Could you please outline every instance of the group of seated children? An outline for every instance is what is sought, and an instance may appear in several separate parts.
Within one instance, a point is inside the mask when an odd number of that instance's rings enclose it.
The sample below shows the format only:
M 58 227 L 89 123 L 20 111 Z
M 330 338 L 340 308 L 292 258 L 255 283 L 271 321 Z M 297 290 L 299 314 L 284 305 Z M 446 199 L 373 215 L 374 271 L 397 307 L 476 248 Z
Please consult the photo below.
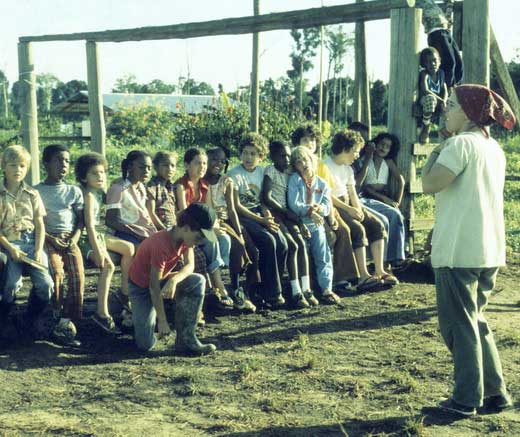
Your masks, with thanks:
M 60 343 L 79 347 L 75 325 L 82 317 L 85 276 L 83 262 L 93 263 L 100 271 L 97 283 L 97 310 L 91 319 L 113 335 L 121 332 L 108 311 L 108 295 L 114 271 L 114 254 L 121 261 L 121 287 L 114 294 L 131 321 L 137 346 L 145 351 L 153 347 L 157 337 L 171 333 L 163 300 L 175 299 L 176 351 L 203 354 L 216 350 L 214 345 L 200 343 L 195 334 L 195 325 L 203 323 L 203 300 L 223 310 L 236 309 L 253 313 L 258 305 L 273 309 L 282 307 L 288 300 L 295 309 L 340 302 L 337 294 L 354 287 L 360 292 L 391 287 L 399 283 L 388 267 L 404 262 L 404 224 L 398 208 L 403 194 L 403 180 L 393 160 L 400 144 L 395 136 L 381 133 L 372 143 L 367 141 L 368 128 L 356 122 L 351 129 L 339 131 L 332 139 L 329 157 L 322 161 L 315 154 L 322 138 L 312 123 L 298 128 L 292 135 L 292 150 L 282 139 L 270 142 L 257 133 L 248 133 L 238 146 L 240 163 L 228 171 L 228 160 L 222 148 L 186 150 L 184 157 L 185 174 L 175 181 L 177 154 L 162 150 L 152 159 L 145 151 L 131 151 L 121 163 L 122 177 L 114 180 L 105 195 L 108 162 L 99 154 L 89 152 L 76 159 L 75 174 L 79 187 L 65 182 L 70 167 L 70 153 L 63 145 L 47 145 L 42 155 L 47 178 L 32 189 L 23 181 L 30 165 L 30 156 L 22 146 L 9 146 L 2 155 L 3 182 L 0 186 L 0 237 L 3 286 L 0 295 L 0 324 L 5 324 L 25 271 L 33 282 L 25 315 L 16 319 L 18 327 L 28 338 L 35 336 L 35 321 L 51 300 L 58 322 L 52 334 Z M 390 176 L 395 178 L 399 189 L 393 198 L 389 189 Z M 230 285 L 224 284 L 221 272 L 225 266 L 229 269 Z M 373 274 L 367 268 L 367 247 L 374 262 Z M 282 279 L 287 266 L 290 287 L 284 289 Z M 260 166 L 268 154 L 273 164 Z M 66 294 L 62 291 L 67 276 Z

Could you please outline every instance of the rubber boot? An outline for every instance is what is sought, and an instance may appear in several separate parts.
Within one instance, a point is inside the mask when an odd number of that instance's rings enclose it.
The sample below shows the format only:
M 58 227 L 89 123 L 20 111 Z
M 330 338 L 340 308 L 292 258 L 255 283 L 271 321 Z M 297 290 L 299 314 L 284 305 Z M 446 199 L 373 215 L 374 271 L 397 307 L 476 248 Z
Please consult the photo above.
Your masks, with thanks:
M 195 332 L 199 313 L 201 311 L 203 303 L 203 294 L 197 290 L 193 290 L 189 291 L 179 290 L 176 301 L 175 316 L 175 320 L 176 338 L 174 347 L 176 352 L 189 355 L 205 355 L 214 352 L 217 348 L 212 344 L 202 344 L 198 339 Z

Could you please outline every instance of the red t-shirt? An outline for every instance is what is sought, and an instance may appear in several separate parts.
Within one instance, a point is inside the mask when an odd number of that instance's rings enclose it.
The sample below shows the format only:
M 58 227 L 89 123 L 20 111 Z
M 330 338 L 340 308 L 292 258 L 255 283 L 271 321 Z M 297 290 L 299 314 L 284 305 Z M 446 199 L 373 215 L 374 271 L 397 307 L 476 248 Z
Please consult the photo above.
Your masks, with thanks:
M 187 207 L 194 202 L 205 202 L 208 189 L 208 185 L 207 181 L 203 178 L 199 180 L 199 194 L 198 199 L 195 195 L 193 182 L 188 178 L 190 177 L 186 174 L 177 180 L 174 184 L 180 184 L 184 187 L 185 191 L 185 198 Z
M 136 254 L 129 270 L 129 277 L 132 282 L 142 288 L 148 288 L 150 283 L 150 276 L 151 266 L 164 273 L 163 275 L 168 274 L 176 265 L 180 257 L 188 248 L 184 243 L 174 247 L 171 236 L 168 230 L 162 230 L 145 239 L 139 246 Z

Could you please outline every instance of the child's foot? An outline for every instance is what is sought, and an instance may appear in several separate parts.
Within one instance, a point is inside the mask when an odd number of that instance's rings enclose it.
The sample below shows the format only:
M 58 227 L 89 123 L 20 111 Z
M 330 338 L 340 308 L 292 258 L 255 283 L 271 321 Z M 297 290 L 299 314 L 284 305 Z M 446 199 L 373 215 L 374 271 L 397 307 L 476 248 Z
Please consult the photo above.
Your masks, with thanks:
M 234 308 L 240 311 L 252 312 L 253 314 L 256 310 L 256 307 L 247 297 L 242 287 L 240 287 L 232 293 L 232 296 Z
M 266 301 L 266 305 L 269 309 L 274 310 L 282 308 L 285 304 L 286 303 L 284 298 L 281 295 L 271 301 Z
M 76 339 L 77 331 L 75 326 L 71 320 L 62 318 L 54 329 L 52 335 L 55 341 L 60 344 L 65 346 L 74 347 L 80 347 L 81 343 Z
M 303 292 L 303 295 L 311 307 L 312 306 L 318 306 L 319 304 L 319 302 L 317 298 L 316 298 L 311 290 L 308 290 Z
M 117 290 L 114 294 L 115 297 L 123 307 L 127 311 L 131 312 L 131 307 L 128 295 L 124 294 L 122 290 Z
M 112 317 L 108 316 L 109 317 L 103 317 L 96 313 L 94 313 L 91 318 L 95 323 L 105 331 L 111 334 L 115 335 L 119 335 L 122 333 L 120 329 L 116 326 Z
M 322 294 L 321 299 L 323 303 L 332 305 L 340 303 L 340 297 L 330 290 L 324 290 Z
M 303 293 L 293 296 L 292 301 L 293 307 L 296 309 L 302 309 L 307 308 L 310 306 L 309 302 L 305 298 Z

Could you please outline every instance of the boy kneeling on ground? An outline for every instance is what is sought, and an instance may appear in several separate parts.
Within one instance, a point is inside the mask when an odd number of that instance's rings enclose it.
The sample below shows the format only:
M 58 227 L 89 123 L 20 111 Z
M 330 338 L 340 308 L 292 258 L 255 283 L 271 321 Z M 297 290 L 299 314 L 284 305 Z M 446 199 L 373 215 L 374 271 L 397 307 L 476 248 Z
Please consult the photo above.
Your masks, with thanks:
M 214 344 L 201 344 L 195 334 L 197 318 L 203 304 L 205 285 L 205 279 L 202 275 L 194 273 L 194 260 L 193 247 L 199 245 L 206 238 L 213 242 L 217 241 L 213 228 L 216 218 L 214 210 L 202 203 L 192 203 L 178 215 L 176 226 L 155 233 L 140 244 L 129 271 L 129 295 L 132 306 L 135 341 L 139 349 L 147 351 L 153 348 L 156 342 L 155 327 L 157 321 L 159 338 L 168 336 L 171 332 L 166 316 L 163 299 L 175 299 L 175 325 L 176 333 L 175 350 L 180 353 L 203 355 L 216 351 Z M 172 271 L 181 256 L 184 256 L 184 266 L 178 271 Z

